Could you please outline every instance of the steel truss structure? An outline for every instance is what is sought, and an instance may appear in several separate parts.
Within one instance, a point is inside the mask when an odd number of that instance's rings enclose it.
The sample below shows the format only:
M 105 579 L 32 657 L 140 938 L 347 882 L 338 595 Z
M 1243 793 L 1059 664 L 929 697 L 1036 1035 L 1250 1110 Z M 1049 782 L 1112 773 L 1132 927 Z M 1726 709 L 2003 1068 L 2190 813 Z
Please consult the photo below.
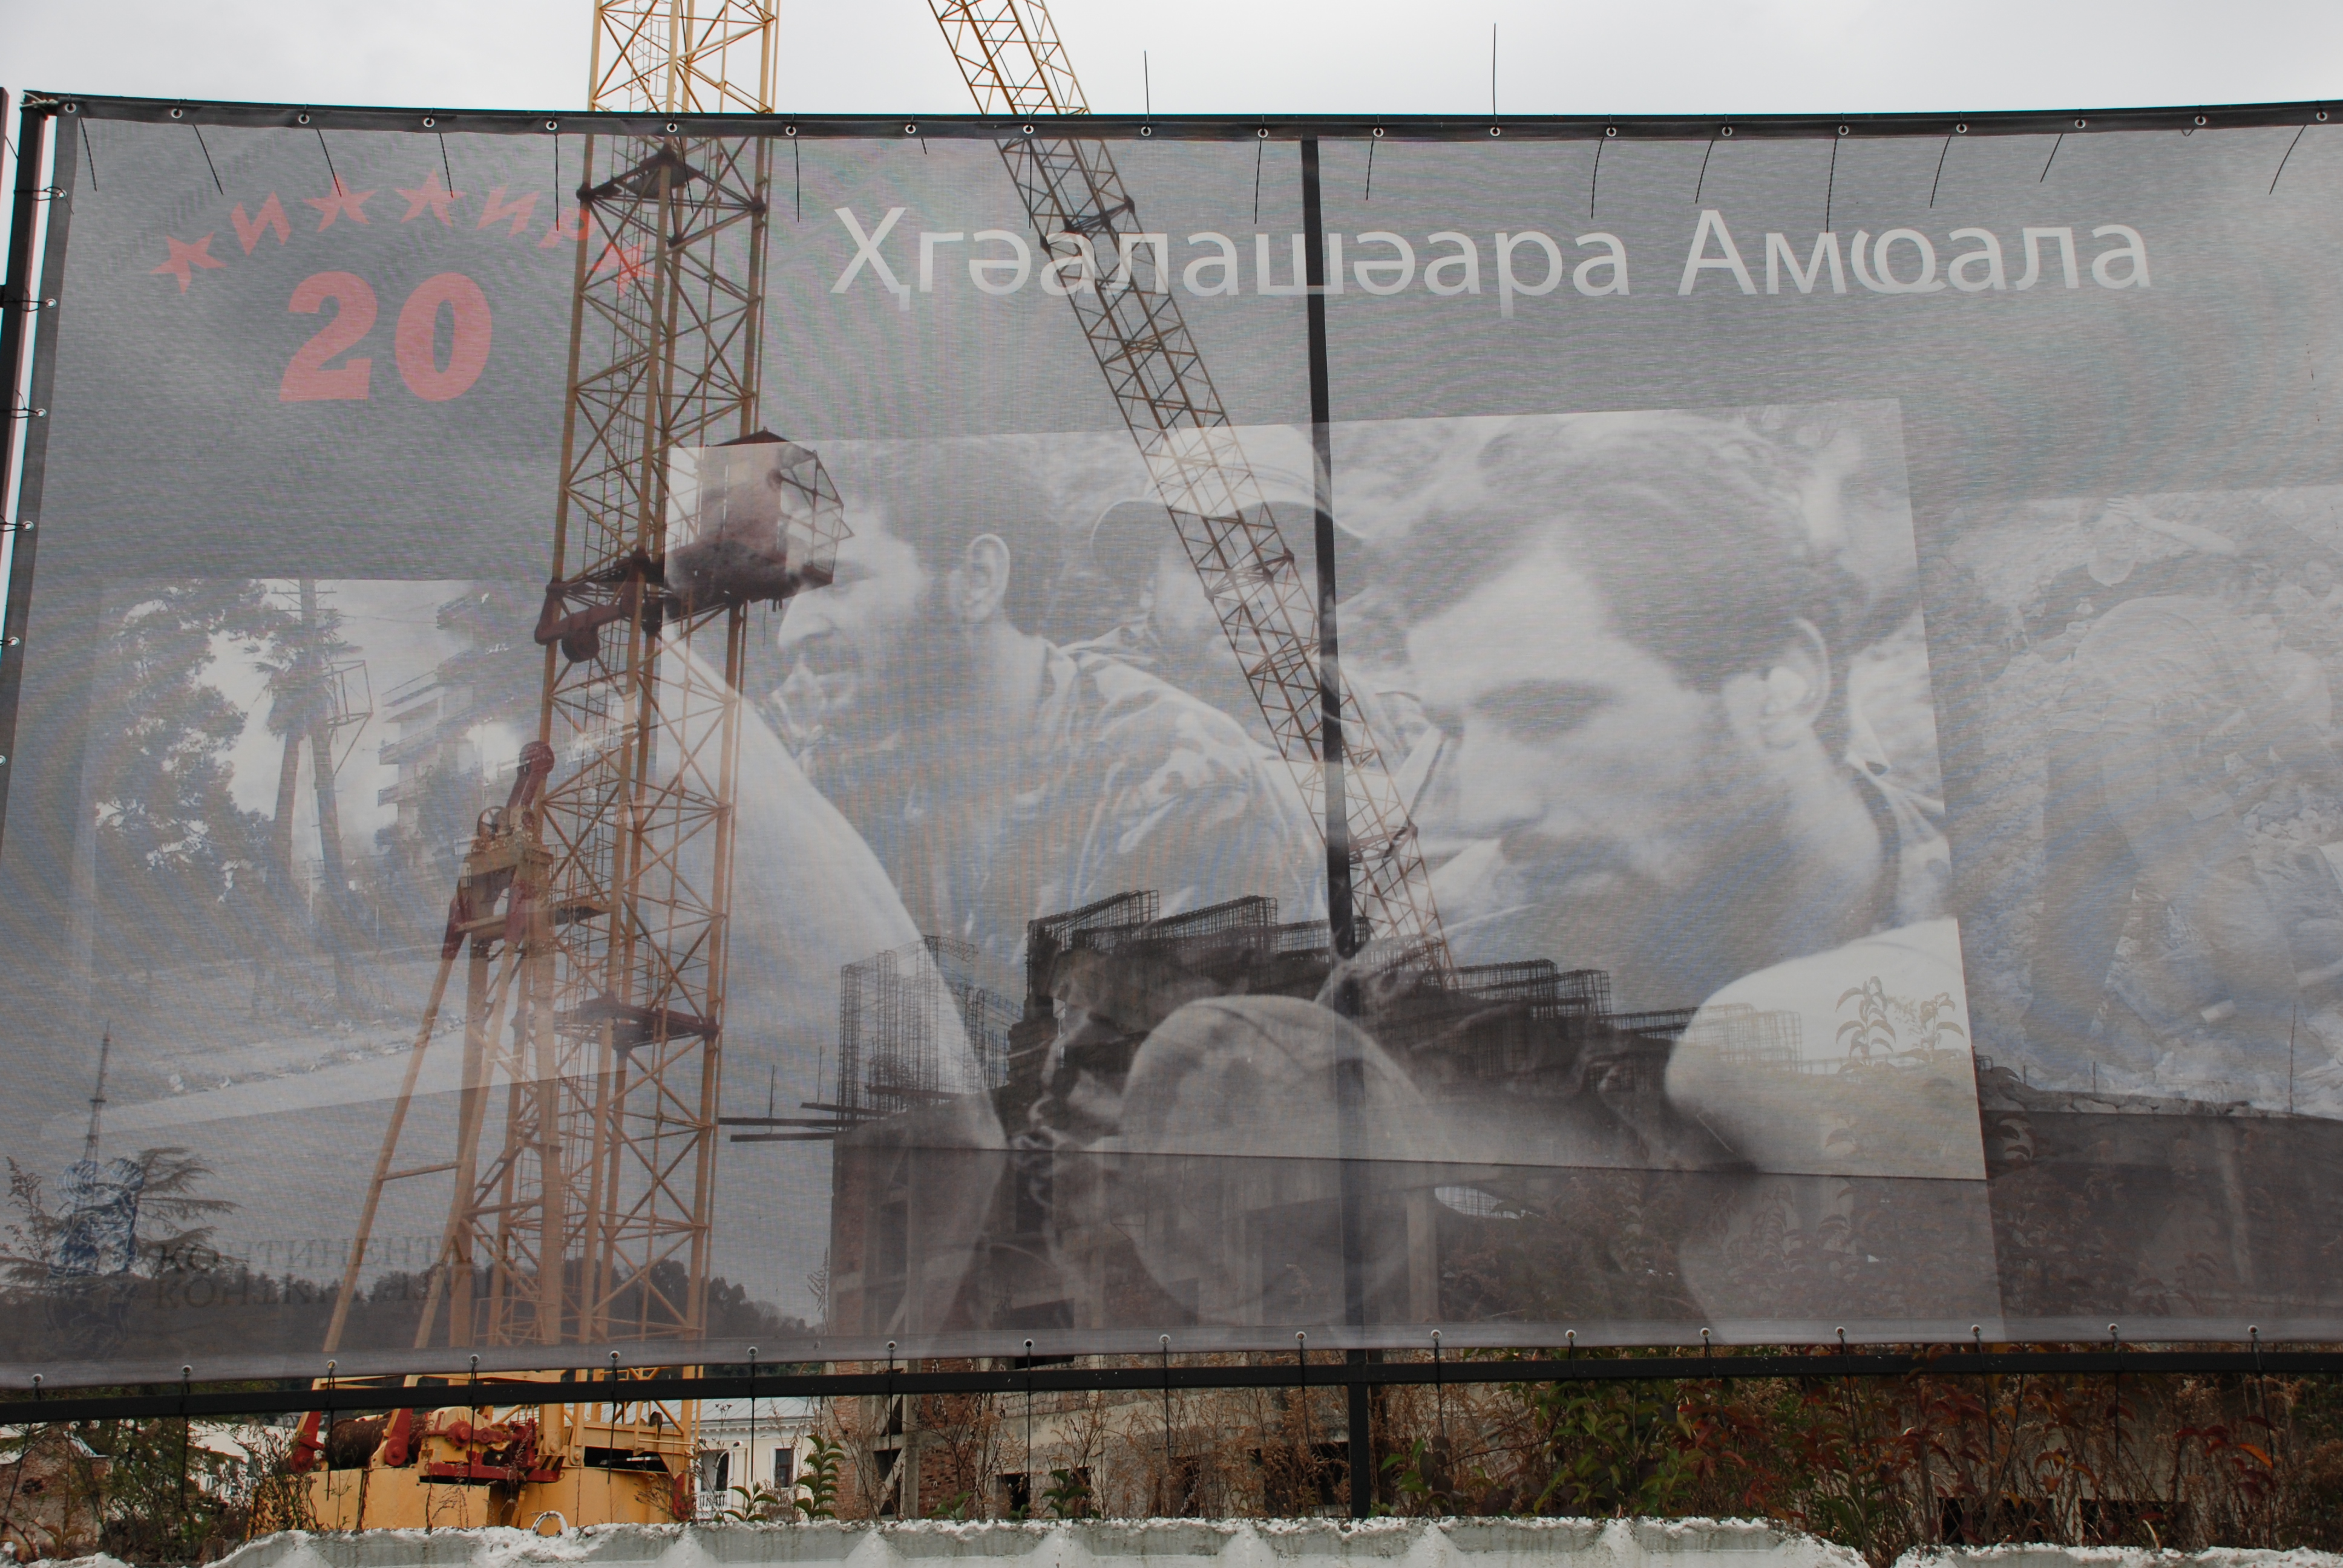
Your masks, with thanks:
M 337 1346 L 386 1182 L 451 1172 L 456 1191 L 416 1344 L 450 1347 L 699 1338 L 702 1332 L 715 1171 L 745 604 L 677 602 L 664 578 L 679 452 L 757 433 L 770 154 L 765 138 L 614 134 L 585 138 L 560 492 L 541 642 L 548 645 L 539 731 L 505 812 L 488 814 L 464 865 L 430 1011 L 435 1016 L 459 951 L 468 951 L 462 1087 L 454 1159 L 394 1170 L 397 1143 L 435 1018 L 427 1015 L 377 1166 L 326 1347 Z M 772 8 L 604 4 L 596 10 L 595 108 L 669 112 L 769 108 Z M 490 1100 L 501 1085 L 502 1117 L 489 1127 Z
M 1071 288 L 1067 297 L 1256 698 L 1272 739 L 1308 800 L 1319 799 L 1326 778 L 1321 739 L 1320 607 L 1277 523 L 1182 315 L 1162 261 L 1164 236 L 1147 234 L 1104 140 L 1021 133 L 1002 141 L 1000 151 L 1047 256 L 1083 261 L 1091 286 Z M 1407 805 L 1351 689 L 1339 691 L 1343 771 L 1341 785 L 1354 904 L 1365 933 L 1443 974 L 1453 968 Z M 1089 109 L 1045 8 L 1036 0 L 930 0 L 933 11 L 982 115 L 1084 116 Z
M 588 102 L 594 110 L 673 113 L 768 113 L 772 107 L 776 5 L 739 0 L 596 0 L 593 50 Z

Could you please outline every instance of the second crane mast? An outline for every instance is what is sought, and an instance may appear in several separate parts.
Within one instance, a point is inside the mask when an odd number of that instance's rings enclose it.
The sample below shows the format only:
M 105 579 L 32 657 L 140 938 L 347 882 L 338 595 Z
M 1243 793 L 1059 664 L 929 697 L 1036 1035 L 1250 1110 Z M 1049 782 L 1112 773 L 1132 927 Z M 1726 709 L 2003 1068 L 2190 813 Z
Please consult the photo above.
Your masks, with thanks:
M 1169 285 L 1161 272 L 1144 286 L 1134 268 L 1066 295 L 1252 690 L 1274 741 L 1308 799 L 1322 789 L 1322 698 L 1317 609 L 1295 554 L 1283 537 Z M 1407 807 L 1352 693 L 1339 694 L 1339 722 L 1346 760 L 1342 795 L 1355 910 L 1368 931 L 1438 973 L 1452 964 Z M 931 8 L 981 115 L 1082 116 L 1090 109 L 1042 0 L 930 0 Z M 1027 134 L 1004 142 L 1001 152 L 1044 250 L 1054 256 L 1079 236 L 1101 256 L 1118 256 L 1143 226 L 1103 140 Z

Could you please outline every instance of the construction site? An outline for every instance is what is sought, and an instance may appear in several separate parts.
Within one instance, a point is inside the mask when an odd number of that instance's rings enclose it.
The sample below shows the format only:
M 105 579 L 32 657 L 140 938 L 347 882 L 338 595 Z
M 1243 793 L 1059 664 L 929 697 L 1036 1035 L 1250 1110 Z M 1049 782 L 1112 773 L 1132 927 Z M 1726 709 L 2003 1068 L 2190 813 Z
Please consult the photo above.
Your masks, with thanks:
M 1146 1277 L 1051 1140 L 1081 1137 L 1061 1109 L 1077 1077 L 1121 1083 L 1140 1040 L 1182 1003 L 1214 994 L 1312 999 L 1369 934 L 1393 954 L 1373 968 L 1379 1004 L 1443 1083 L 1462 1093 L 1535 1082 L 1564 1101 L 1652 1099 L 1672 1021 L 1608 1012 L 1602 978 L 1544 963 L 1458 971 L 1450 965 L 1408 826 L 1358 709 L 1313 668 L 1322 628 L 1167 287 L 1072 297 L 1111 391 L 1302 795 L 1325 795 L 1333 919 L 1279 923 L 1274 900 L 1259 897 L 1175 915 L 1143 890 L 1035 922 L 1021 1006 L 973 978 L 975 953 L 941 935 L 846 966 L 831 1091 L 806 1116 L 720 1116 L 734 806 L 749 612 L 830 583 L 840 541 L 852 530 L 818 453 L 771 435 L 760 381 L 776 144 L 769 137 L 588 136 L 554 566 L 533 641 L 546 651 L 536 736 L 512 773 L 508 798 L 480 816 L 458 865 L 438 962 L 320 1350 L 331 1370 L 353 1305 L 366 1297 L 376 1217 L 387 1190 L 424 1180 L 452 1186 L 413 1342 L 445 1361 L 481 1347 L 625 1344 L 595 1402 L 577 1402 L 578 1372 L 468 1378 L 467 1402 L 376 1415 L 311 1413 L 298 1429 L 290 1461 L 324 1529 L 524 1523 L 549 1511 L 573 1524 L 692 1517 L 700 1470 L 697 1407 L 659 1397 L 659 1345 L 704 1339 L 713 1199 L 722 1125 L 755 1125 L 731 1141 L 831 1141 L 835 1149 L 830 1314 L 834 1332 L 900 1332 L 909 1315 L 984 1297 L 984 1327 L 1079 1326 Z M 673 14 L 643 0 L 600 0 L 593 14 L 591 108 L 669 114 L 770 113 L 775 11 L 747 0 Z M 1079 116 L 1087 109 L 1046 12 L 1040 6 L 938 0 L 935 16 L 981 114 Z M 1001 149 L 1007 170 L 1043 244 L 1070 230 L 1111 246 L 1135 209 L 1104 143 L 1021 138 Z M 945 1182 L 982 1213 L 950 1215 L 947 1255 L 978 1257 L 964 1280 L 930 1266 L 932 1217 L 897 1196 L 934 1180 L 902 1169 L 940 1123 L 965 1122 L 971 1102 L 1021 1130 L 1002 1157 L 1008 1180 Z M 286 792 L 297 746 L 313 750 L 327 888 L 342 886 L 334 826 L 335 736 L 370 714 L 329 640 L 286 677 Z M 402 822 L 476 698 L 460 668 L 394 692 Z M 1340 1251 L 1322 1231 L 1332 1191 L 1254 1194 L 1242 1201 L 1282 1216 L 1254 1248 L 1252 1313 L 1341 1312 L 1335 1297 L 1281 1299 L 1259 1282 L 1285 1249 Z M 425 1147 L 407 1133 L 443 1008 L 461 1020 L 461 1088 L 453 1147 Z M 1413 1318 L 1434 1309 L 1435 1241 L 1423 1203 L 1410 1206 L 1400 1292 Z M 1057 1261 L 1042 1282 L 993 1261 L 1042 1252 Z M 968 1139 L 947 1124 L 941 1158 L 967 1160 Z M 1150 1301 L 1137 1310 L 1193 1316 L 1200 1303 Z M 468 626 L 494 595 L 442 611 Z M 363 1409 L 365 1380 L 326 1386 Z
M 1964 1543 L 2342 1544 L 2343 1135 L 2343 487 L 2327 483 L 2316 387 L 2187 467 L 2160 432 L 2124 465 L 2072 460 L 2091 430 L 2178 427 L 2159 407 L 2011 404 L 2062 379 L 2028 356 L 2248 353 L 2230 310 L 2284 268 L 2167 237 L 2270 231 L 2324 256 L 2335 187 L 2318 108 L 1639 120 L 1096 116 L 1043 0 L 929 0 L 973 115 L 825 120 L 778 103 L 775 0 L 578 0 L 593 45 L 582 113 L 341 108 L 32 96 L 0 337 L 11 383 L 8 635 L 0 638 L 0 935 L 28 955 L 0 984 L 24 1089 L 0 1113 L 14 1215 L 0 1231 L 1 1549 L 207 1562 L 236 1535 L 862 1521 L 1750 1513 L 1886 1562 Z M 2224 386 L 2294 387 L 2292 360 L 2212 367 Z M 166 487 L 214 447 L 221 466 L 182 520 Z M 1997 448 L 1971 451 L 1946 408 L 1990 407 Z M 72 224 L 83 312 L 57 330 Z

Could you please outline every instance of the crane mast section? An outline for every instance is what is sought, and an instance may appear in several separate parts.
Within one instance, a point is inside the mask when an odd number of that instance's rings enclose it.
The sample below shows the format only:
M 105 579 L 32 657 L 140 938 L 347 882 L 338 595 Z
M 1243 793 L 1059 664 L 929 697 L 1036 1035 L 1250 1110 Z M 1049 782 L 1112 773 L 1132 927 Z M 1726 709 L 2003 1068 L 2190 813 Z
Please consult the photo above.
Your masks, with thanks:
M 542 733 L 562 763 L 542 813 L 553 915 L 551 1013 L 560 1061 L 563 1169 L 589 1188 L 561 1255 L 585 1259 L 569 1327 L 578 1339 L 696 1337 L 701 1325 L 713 1176 L 739 742 L 737 692 L 746 650 L 747 610 L 737 603 L 659 618 L 675 451 L 746 436 L 756 422 L 769 153 L 761 139 L 588 137 L 578 300 L 579 365 L 572 378 L 554 575 L 570 612 L 617 612 L 585 658 L 549 648 Z M 512 1314 L 490 1328 L 497 1342 L 562 1338 Z M 525 1229 L 528 1215 L 506 1207 L 499 1220 Z
M 750 0 L 597 0 L 588 100 L 592 110 L 683 113 L 769 113 L 772 108 L 777 5 Z

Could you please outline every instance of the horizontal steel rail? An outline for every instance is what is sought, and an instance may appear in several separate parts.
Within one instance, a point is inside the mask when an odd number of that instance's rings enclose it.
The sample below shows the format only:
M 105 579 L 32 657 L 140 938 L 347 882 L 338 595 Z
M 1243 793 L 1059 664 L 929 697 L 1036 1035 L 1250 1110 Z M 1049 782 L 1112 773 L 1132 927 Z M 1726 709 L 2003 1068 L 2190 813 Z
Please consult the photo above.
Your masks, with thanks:
M 1017 1367 L 920 1372 L 903 1370 L 817 1373 L 778 1369 L 755 1375 L 594 1377 L 546 1382 L 458 1376 L 416 1386 L 349 1383 L 302 1389 L 182 1390 L 129 1394 L 61 1393 L 0 1403 L 0 1425 L 180 1416 L 203 1419 L 316 1411 L 349 1412 L 478 1404 L 578 1403 L 980 1393 L 1002 1394 L 1410 1385 L 1958 1376 L 2160 1374 L 2298 1375 L 2343 1373 L 2343 1351 L 2105 1350 L 1711 1355 L 1322 1362 L 1281 1363 Z
M 1493 139 L 1705 141 L 1718 138 L 1943 137 L 1954 136 L 2087 135 L 2122 131 L 2296 127 L 2328 123 L 2335 108 L 2323 102 L 1940 113 L 1694 116 L 1161 116 L 1114 114 L 1014 116 L 992 115 L 722 115 L 329 106 L 30 93 L 25 108 L 101 119 L 227 126 L 406 131 L 420 134 L 764 136 L 998 141 L 1020 136 L 1227 141 L 1386 137 L 1403 140 L 1489 142 Z

